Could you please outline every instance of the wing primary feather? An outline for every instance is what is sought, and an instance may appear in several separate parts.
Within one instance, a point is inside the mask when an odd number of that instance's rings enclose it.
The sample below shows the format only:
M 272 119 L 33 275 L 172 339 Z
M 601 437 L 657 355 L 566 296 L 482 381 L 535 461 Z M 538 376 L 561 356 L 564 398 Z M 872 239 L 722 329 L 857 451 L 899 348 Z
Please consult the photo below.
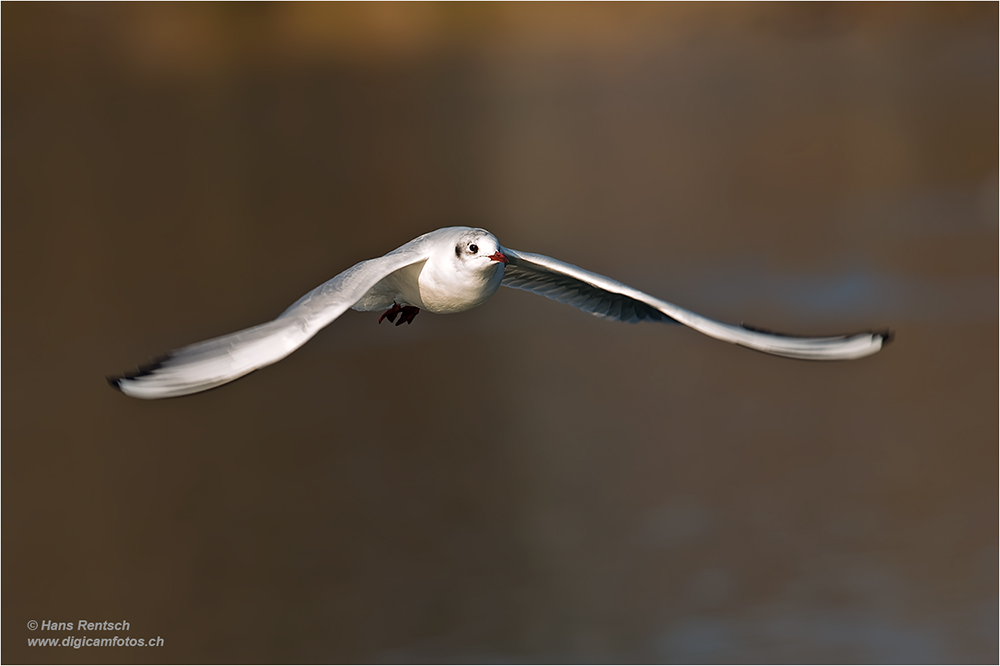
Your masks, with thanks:
M 549 257 L 502 248 L 508 260 L 502 285 L 541 294 L 550 299 L 569 304 L 604 317 L 621 321 L 638 321 L 649 320 L 683 324 L 713 338 L 773 355 L 806 360 L 849 360 L 874 354 L 893 339 L 890 331 L 868 331 L 851 335 L 823 336 L 803 336 L 779 334 L 742 324 L 734 326 L 713 320 L 652 296 L 607 277 Z
M 307 293 L 272 321 L 172 351 L 133 371 L 107 380 L 112 387 L 131 397 L 150 399 L 174 397 L 200 392 L 222 385 L 282 359 L 295 350 L 365 296 L 374 286 L 397 270 L 427 259 L 429 242 L 433 240 L 435 232 L 430 232 L 381 257 L 361 262 Z

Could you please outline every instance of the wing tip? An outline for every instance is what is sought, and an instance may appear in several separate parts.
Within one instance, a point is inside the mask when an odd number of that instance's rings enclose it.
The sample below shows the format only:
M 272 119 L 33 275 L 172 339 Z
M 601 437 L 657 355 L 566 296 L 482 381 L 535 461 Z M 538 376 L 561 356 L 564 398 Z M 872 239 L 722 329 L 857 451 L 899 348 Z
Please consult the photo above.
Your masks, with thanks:
M 884 329 L 876 331 L 872 331 L 872 335 L 877 335 L 881 337 L 881 343 L 883 347 L 884 347 L 894 342 L 895 338 L 895 332 L 890 329 Z
M 815 342 L 819 346 L 815 348 L 797 348 L 782 344 L 778 346 L 770 345 L 759 347 L 751 343 L 737 341 L 741 346 L 764 353 L 798 360 L 831 362 L 836 361 L 854 360 L 877 353 L 883 349 L 895 339 L 895 332 L 889 329 L 866 330 L 854 333 L 835 336 L 808 336 L 784 334 L 740 323 L 739 328 L 757 333 L 786 339 L 790 341 Z
M 873 338 L 879 338 L 882 346 L 886 346 L 895 340 L 895 332 L 889 328 L 871 330 L 850 334 L 844 334 L 837 336 L 807 336 L 774 331 L 774 330 L 756 326 L 741 322 L 738 327 L 754 332 L 777 336 L 802 339 L 812 337 L 841 337 L 846 338 L 858 335 L 869 335 Z
M 120 392 L 127 394 L 124 390 L 124 384 L 126 381 L 138 379 L 152 374 L 157 370 L 162 367 L 163 363 L 170 358 L 170 354 L 165 354 L 154 359 L 145 365 L 137 366 L 134 370 L 125 372 L 119 376 L 108 376 L 105 378 L 108 384 L 114 389 Z

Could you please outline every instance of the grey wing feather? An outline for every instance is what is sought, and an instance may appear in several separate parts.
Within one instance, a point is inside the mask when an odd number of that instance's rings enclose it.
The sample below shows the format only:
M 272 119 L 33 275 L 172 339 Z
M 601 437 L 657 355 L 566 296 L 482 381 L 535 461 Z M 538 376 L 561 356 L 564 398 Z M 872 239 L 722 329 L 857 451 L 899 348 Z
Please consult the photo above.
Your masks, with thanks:
M 859 358 L 875 353 L 891 340 L 891 333 L 871 331 L 847 335 L 812 337 L 777 334 L 747 327 L 725 324 L 702 316 L 606 277 L 546 256 L 502 248 L 509 261 L 505 269 L 502 285 L 532 292 L 563 303 L 569 304 L 601 317 L 627 322 L 654 321 L 683 324 L 711 337 L 773 355 L 808 360 L 845 360 Z
M 560 302 L 568 304 L 600 317 L 630 323 L 634 323 L 647 320 L 671 323 L 678 323 L 673 317 L 651 305 L 635 298 L 627 293 L 630 288 L 609 278 L 590 273 L 575 266 L 546 257 L 511 250 L 503 248 L 509 262 L 505 267 L 502 285 L 535 293 Z M 594 279 L 588 280 L 587 276 L 600 279 L 600 285 Z
M 181 396 L 214 388 L 283 359 L 365 296 L 377 283 L 393 272 L 428 258 L 423 236 L 384 256 L 361 262 L 307 293 L 274 320 L 257 326 L 171 351 L 150 365 L 121 377 L 109 378 L 109 383 L 127 395 L 138 398 L 151 399 Z

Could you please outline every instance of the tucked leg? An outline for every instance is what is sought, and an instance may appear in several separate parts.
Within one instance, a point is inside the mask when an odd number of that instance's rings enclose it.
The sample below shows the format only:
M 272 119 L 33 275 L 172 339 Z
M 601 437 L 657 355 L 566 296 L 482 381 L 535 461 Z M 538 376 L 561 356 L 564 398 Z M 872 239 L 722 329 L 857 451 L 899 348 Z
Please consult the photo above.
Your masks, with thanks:
M 394 301 L 392 307 L 388 310 L 383 313 L 379 318 L 378 322 L 380 325 L 382 321 L 387 318 L 391 323 L 395 322 L 396 318 L 399 314 L 405 310 Z
M 404 323 L 410 324 L 419 312 L 419 308 L 412 306 L 402 306 L 399 321 L 394 324 L 398 326 Z

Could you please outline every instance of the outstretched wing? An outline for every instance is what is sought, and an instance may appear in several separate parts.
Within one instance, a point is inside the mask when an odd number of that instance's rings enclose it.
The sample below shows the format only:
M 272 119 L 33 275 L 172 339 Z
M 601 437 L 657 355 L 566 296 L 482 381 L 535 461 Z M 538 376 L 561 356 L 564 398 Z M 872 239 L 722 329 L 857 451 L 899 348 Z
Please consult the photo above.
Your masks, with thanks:
M 772 333 L 743 326 L 728 325 L 702 316 L 606 277 L 546 256 L 502 248 L 509 261 L 505 268 L 502 285 L 532 292 L 579 308 L 601 317 L 628 322 L 648 320 L 683 324 L 711 337 L 774 355 L 807 360 L 845 360 L 859 358 L 875 353 L 891 340 L 890 332 L 865 332 L 856 334 L 821 337 L 803 337 Z
M 121 377 L 107 379 L 111 385 L 132 397 L 148 399 L 175 397 L 203 391 L 232 381 L 257 369 L 277 362 L 302 345 L 320 330 L 336 319 L 366 295 L 377 283 L 401 268 L 427 260 L 425 237 L 420 237 L 384 256 L 359 263 L 304 295 L 275 320 L 247 329 L 171 351 L 153 363 Z

